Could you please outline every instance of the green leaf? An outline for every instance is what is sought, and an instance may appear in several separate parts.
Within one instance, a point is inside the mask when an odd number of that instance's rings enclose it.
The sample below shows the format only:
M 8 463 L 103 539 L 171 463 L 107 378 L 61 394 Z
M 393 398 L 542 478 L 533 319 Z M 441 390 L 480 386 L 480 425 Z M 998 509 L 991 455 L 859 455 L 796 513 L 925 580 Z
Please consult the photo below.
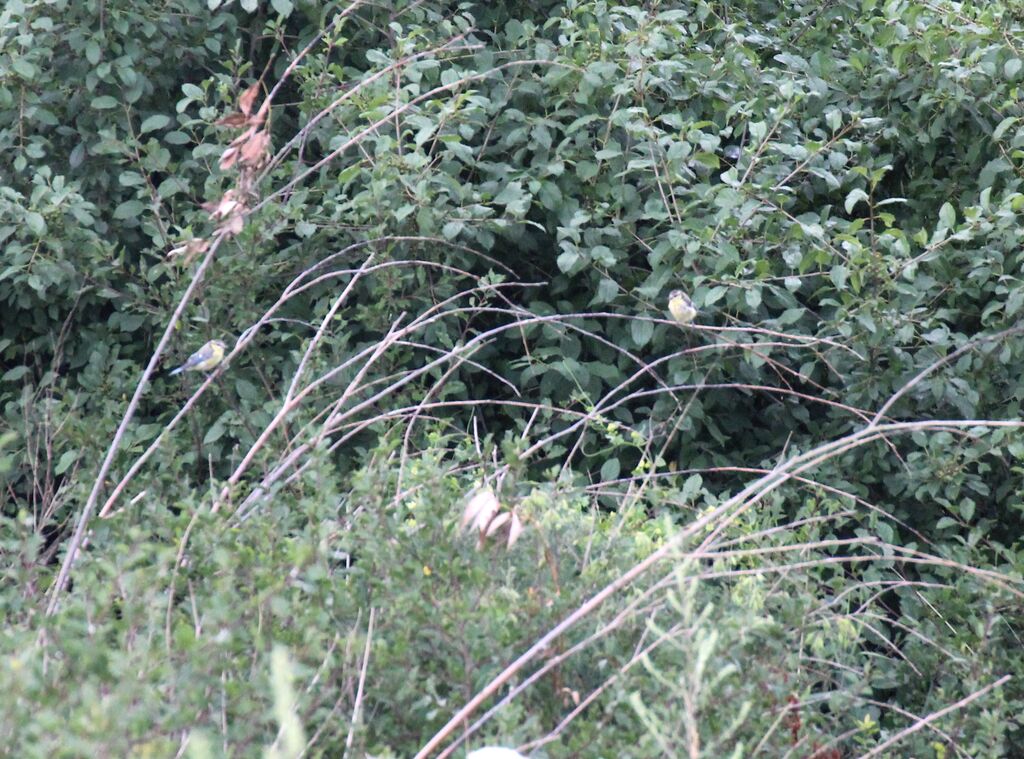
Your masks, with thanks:
M 851 214 L 854 208 L 859 201 L 869 202 L 869 196 L 863 189 L 855 188 L 848 193 L 844 203 L 844 207 L 847 214 Z
M 1001 120 L 993 132 L 992 137 L 997 140 L 1002 138 L 1008 129 L 1019 121 L 1019 117 L 1015 116 L 1010 116 Z
M 68 450 L 62 454 L 54 470 L 55 474 L 60 475 L 64 474 L 78 458 L 79 454 L 77 450 Z
M 603 276 L 598 285 L 596 293 L 590 302 L 590 305 L 597 305 L 610 303 L 615 300 L 619 293 L 619 284 L 614 280 Z
M 956 223 L 956 213 L 954 207 L 948 202 L 944 202 L 939 211 L 939 224 L 940 228 L 951 229 Z
M 114 211 L 113 216 L 117 219 L 133 219 L 142 215 L 146 209 L 146 205 L 138 200 L 132 199 L 121 203 Z
M 1003 157 L 998 157 L 991 160 L 983 166 L 979 174 L 978 182 L 978 186 L 982 188 L 990 188 L 995 182 L 998 175 L 1003 172 L 1012 171 L 1013 167 Z
M 35 78 L 37 71 L 36 67 L 30 62 L 23 58 L 15 58 L 10 65 L 12 70 L 24 79 L 30 81 Z
M 91 102 L 91 107 L 98 110 L 107 110 L 112 109 L 118 106 L 119 101 L 113 97 L 108 95 L 105 95 L 94 98 Z
M 797 323 L 803 317 L 806 312 L 806 308 L 798 307 L 787 309 L 779 316 L 777 320 L 780 325 L 787 326 Z
M 654 323 L 645 319 L 634 319 L 630 321 L 630 330 L 633 343 L 639 348 L 646 346 L 650 341 L 654 331 Z
M 247 380 L 239 378 L 235 382 L 235 387 L 239 397 L 244 400 L 253 403 L 259 400 L 260 395 L 255 385 Z
M 725 296 L 729 288 L 725 286 L 718 285 L 708 290 L 704 295 L 702 299 L 702 306 L 710 306 Z
M 520 202 L 524 196 L 524 191 L 521 183 L 517 181 L 513 182 L 509 182 L 494 199 L 495 203 L 508 206 Z
M 164 128 L 170 123 L 170 119 L 168 116 L 161 114 L 155 114 L 145 119 L 140 126 L 140 134 L 144 134 L 148 132 Z
M 98 64 L 101 58 L 101 49 L 98 43 L 94 39 L 90 39 L 86 44 L 85 51 L 86 58 L 90 64 L 94 66 Z
M 703 477 L 699 474 L 691 474 L 685 481 L 680 491 L 679 497 L 685 504 L 693 501 L 694 497 L 700 493 L 703 486 Z
M 30 369 L 26 366 L 22 365 L 11 368 L 0 377 L 0 381 L 15 381 L 30 373 Z
M 220 439 L 226 431 L 222 418 L 218 418 L 209 428 L 204 436 L 203 441 L 203 445 L 209 445 Z
M 80 166 L 84 161 L 86 154 L 86 144 L 79 142 L 72 151 L 69 157 L 69 166 L 74 169 Z
M 24 219 L 25 223 L 31 232 L 40 237 L 46 234 L 47 228 L 46 223 L 42 215 L 34 211 L 29 211 L 25 213 Z
M 601 466 L 600 475 L 602 482 L 609 482 L 615 480 L 619 477 L 621 470 L 621 464 L 619 460 L 615 458 L 610 458 Z
M 189 186 L 181 178 L 172 176 L 166 179 L 160 183 L 157 189 L 157 194 L 161 199 L 165 199 L 177 194 L 183 193 L 189 191 Z
M 556 262 L 559 269 L 564 273 L 568 273 L 574 268 L 581 258 L 579 253 L 576 251 L 565 251 L 558 256 Z
M 829 273 L 829 276 L 836 289 L 841 291 L 845 289 L 849 274 L 849 269 L 844 265 L 837 265 L 832 267 Z

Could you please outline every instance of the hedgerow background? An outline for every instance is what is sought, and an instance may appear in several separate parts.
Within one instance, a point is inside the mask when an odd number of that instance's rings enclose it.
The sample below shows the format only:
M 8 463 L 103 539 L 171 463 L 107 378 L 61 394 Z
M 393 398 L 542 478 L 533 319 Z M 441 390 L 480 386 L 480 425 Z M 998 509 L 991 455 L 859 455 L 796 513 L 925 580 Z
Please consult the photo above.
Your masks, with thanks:
M 1024 752 L 1021 376 L 1024 6 L 1019 2 L 548 2 L 10 1 L 0 10 L 0 556 L 0 684 L 0 737 L 16 756 L 426 756 L 500 741 L 538 757 L 1010 757 Z M 231 357 L 210 379 L 166 373 L 209 338 L 226 339 Z M 692 294 L 701 316 L 685 330 L 666 319 L 666 294 L 677 286 Z

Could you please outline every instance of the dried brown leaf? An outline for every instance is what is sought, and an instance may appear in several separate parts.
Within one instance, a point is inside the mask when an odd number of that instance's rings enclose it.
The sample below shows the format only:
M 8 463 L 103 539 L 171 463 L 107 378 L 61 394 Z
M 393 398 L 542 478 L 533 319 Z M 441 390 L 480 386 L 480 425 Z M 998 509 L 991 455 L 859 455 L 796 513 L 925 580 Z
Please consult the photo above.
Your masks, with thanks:
M 503 512 L 498 514 L 490 521 L 486 527 L 484 534 L 489 537 L 492 536 L 500 530 L 504 525 L 510 521 L 511 515 L 507 512 Z
M 260 91 L 260 85 L 258 81 L 252 85 L 243 92 L 239 99 L 239 108 L 243 114 L 247 117 L 251 115 L 253 106 Z
M 465 506 L 461 522 L 461 529 L 465 529 L 471 526 L 482 532 L 501 507 L 491 488 L 482 488 L 472 493 Z
M 227 235 L 236 235 L 241 232 L 244 226 L 244 219 L 242 214 L 232 216 L 218 229 Z
M 232 147 L 239 147 L 245 144 L 252 136 L 256 132 L 256 127 L 250 126 L 250 127 L 235 137 L 229 144 Z
M 567 687 L 563 687 L 561 691 L 563 695 L 563 702 L 567 707 L 570 700 L 573 705 L 578 706 L 581 702 L 581 696 L 579 691 L 571 689 Z
M 256 166 L 266 159 L 270 139 L 268 130 L 261 130 L 254 133 L 241 148 L 241 154 L 242 162 L 248 165 Z
M 239 155 L 239 149 L 235 147 L 228 147 L 221 156 L 219 164 L 221 170 L 228 170 L 237 162 Z
M 507 549 L 511 549 L 517 541 L 523 531 L 524 525 L 517 515 L 513 510 L 506 545 Z
M 201 238 L 196 238 L 189 241 L 170 250 L 167 255 L 168 260 L 184 255 L 184 265 L 190 263 L 196 255 L 206 252 L 210 244 L 208 240 Z
M 202 208 L 207 211 L 212 219 L 222 219 L 245 210 L 245 204 L 239 199 L 239 195 L 233 190 L 228 190 L 219 201 L 212 203 L 206 203 L 202 204 Z
M 236 128 L 244 126 L 248 123 L 248 117 L 241 113 L 232 113 L 214 122 L 218 126 L 222 126 Z

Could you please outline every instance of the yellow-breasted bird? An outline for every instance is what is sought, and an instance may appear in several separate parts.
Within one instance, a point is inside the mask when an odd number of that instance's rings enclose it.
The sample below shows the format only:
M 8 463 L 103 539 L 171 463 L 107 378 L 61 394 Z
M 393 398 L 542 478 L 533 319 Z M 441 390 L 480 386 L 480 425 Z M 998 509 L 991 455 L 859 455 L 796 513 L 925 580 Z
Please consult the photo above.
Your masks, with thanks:
M 214 339 L 209 341 L 189 357 L 184 364 L 170 372 L 172 376 L 187 371 L 199 371 L 206 372 L 212 370 L 223 360 L 227 346 L 223 341 Z
M 668 309 L 673 319 L 680 324 L 683 325 L 690 323 L 697 315 L 698 311 L 689 297 L 681 290 L 674 290 L 669 294 Z

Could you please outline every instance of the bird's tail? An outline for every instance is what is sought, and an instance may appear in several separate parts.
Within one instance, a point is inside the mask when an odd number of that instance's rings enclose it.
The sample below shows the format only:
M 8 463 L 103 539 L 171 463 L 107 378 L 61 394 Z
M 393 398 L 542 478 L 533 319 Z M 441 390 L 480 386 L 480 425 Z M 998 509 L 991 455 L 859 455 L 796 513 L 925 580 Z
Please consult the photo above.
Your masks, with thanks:
M 184 371 L 184 367 L 183 366 L 175 369 L 170 372 L 170 376 L 173 376 L 178 374 Z

